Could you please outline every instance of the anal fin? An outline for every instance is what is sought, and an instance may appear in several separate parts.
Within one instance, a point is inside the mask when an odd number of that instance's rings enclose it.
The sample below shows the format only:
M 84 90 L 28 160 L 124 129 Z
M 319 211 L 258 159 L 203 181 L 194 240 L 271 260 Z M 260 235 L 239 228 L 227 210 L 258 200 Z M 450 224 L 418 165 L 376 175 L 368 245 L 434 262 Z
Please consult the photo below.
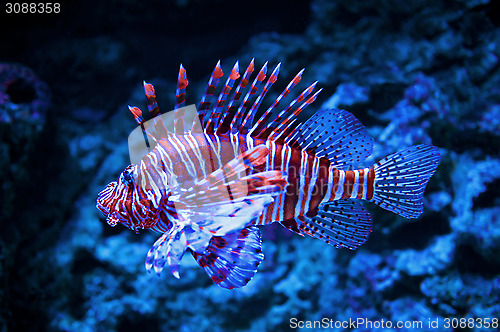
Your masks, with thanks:
M 370 214 L 365 209 L 358 201 L 350 200 L 339 200 L 331 202 L 324 203 L 319 206 L 317 215 L 311 217 L 303 216 L 281 222 L 283 226 L 301 235 L 308 235 L 319 239 L 338 248 L 346 248 L 354 250 L 363 244 L 367 239 L 372 229 L 372 223 Z

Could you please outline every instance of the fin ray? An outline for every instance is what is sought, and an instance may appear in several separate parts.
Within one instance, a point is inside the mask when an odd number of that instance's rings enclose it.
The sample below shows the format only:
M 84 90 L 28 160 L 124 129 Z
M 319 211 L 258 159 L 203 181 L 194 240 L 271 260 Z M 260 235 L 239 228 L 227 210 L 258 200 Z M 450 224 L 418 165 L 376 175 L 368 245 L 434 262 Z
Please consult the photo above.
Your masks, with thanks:
M 374 165 L 375 177 L 375 186 L 374 195 L 371 201 L 383 208 L 407 218 L 416 218 L 423 212 L 423 196 L 426 185 L 436 170 L 440 162 L 440 154 L 438 148 L 434 146 L 426 144 L 416 145 L 404 150 L 390 155 L 381 160 Z
M 272 115 L 272 111 L 277 108 L 280 104 L 281 100 L 289 95 L 289 94 L 297 84 L 301 81 L 302 75 L 305 69 L 302 69 L 292 80 L 282 92 L 274 102 L 258 120 L 252 128 L 249 133 L 252 136 L 258 136 L 262 128 Z
M 261 92 L 257 97 L 253 105 L 250 110 L 247 114 L 241 125 L 240 132 L 243 134 L 247 134 L 252 125 L 254 121 L 254 118 L 262 101 L 269 90 L 276 81 L 278 76 L 281 65 L 280 62 L 275 68 L 268 79 Z
M 160 110 L 157 103 L 155 90 L 153 85 L 144 81 L 143 82 L 144 89 L 147 99 L 148 105 L 148 109 L 151 115 L 153 123 L 156 132 L 154 135 L 158 141 L 159 140 L 164 137 L 168 137 L 171 133 L 164 124 L 160 112 Z
M 234 92 L 230 102 L 229 103 L 226 110 L 223 115 L 218 128 L 218 134 L 225 133 L 229 131 L 232 125 L 232 122 L 237 113 L 237 110 L 235 105 L 240 99 L 242 94 L 241 89 L 245 88 L 249 82 L 250 77 L 254 70 L 254 59 L 252 59 L 238 85 Z
M 263 128 L 257 136 L 258 138 L 265 139 L 275 140 L 274 135 L 278 136 L 280 132 L 281 133 L 284 126 L 290 126 L 294 122 L 296 117 L 299 114 L 291 111 L 293 107 L 296 103 L 304 100 L 314 89 L 317 83 L 317 80 L 298 95 L 293 101 L 276 116 L 273 120 L 269 122 L 265 128 Z
M 259 265 L 262 261 L 264 257 L 261 246 L 260 230 L 255 226 L 251 226 L 243 229 L 238 233 L 222 237 L 213 237 L 203 254 L 192 252 L 193 256 L 201 267 L 205 270 L 208 275 L 215 283 L 224 288 L 230 289 L 237 288 L 244 286 L 250 281 L 255 274 Z
M 212 111 L 207 122 L 205 131 L 208 133 L 213 133 L 217 131 L 221 117 L 222 112 L 225 106 L 227 98 L 231 91 L 236 80 L 240 77 L 239 70 L 239 65 L 238 60 L 233 67 L 231 73 L 227 79 L 221 92 L 220 93 L 215 107 Z
M 350 200 L 339 200 L 331 202 L 324 203 L 319 206 L 317 215 L 313 216 L 304 216 L 280 222 L 287 228 L 301 235 L 308 235 L 319 239 L 338 248 L 346 248 L 354 250 L 363 244 L 367 239 L 372 229 L 372 225 L 371 216 L 362 205 L 358 201 Z
M 371 154 L 373 147 L 373 140 L 368 134 L 364 126 L 350 113 L 344 110 L 330 109 L 324 109 L 317 112 L 304 123 L 298 126 L 293 132 L 289 134 L 285 141 L 292 146 L 297 146 L 303 149 L 315 151 L 317 157 L 324 157 L 328 158 L 333 166 L 339 169 L 346 169 L 353 164 L 364 160 Z
M 181 134 L 185 132 L 186 128 L 185 116 L 185 112 L 183 108 L 185 104 L 186 96 L 186 88 L 189 83 L 187 79 L 186 71 L 181 63 L 179 70 L 177 86 L 176 93 L 176 104 L 174 108 L 174 132 L 177 134 Z
M 251 102 L 248 100 L 257 92 L 261 82 L 265 80 L 267 71 L 267 66 L 268 62 L 266 62 L 261 69 L 255 78 L 250 88 L 244 98 L 235 115 L 232 120 L 231 125 L 231 132 L 234 134 L 240 132 L 241 126 L 241 122 L 246 114 Z
M 192 129 L 195 133 L 205 129 L 207 121 L 205 118 L 206 113 L 210 108 L 214 94 L 220 79 L 224 75 L 220 63 L 220 59 L 216 65 L 213 71 L 199 105 L 198 108 L 198 115 L 200 122 L 199 122 L 204 128 L 198 128 L 198 122 L 194 120 Z

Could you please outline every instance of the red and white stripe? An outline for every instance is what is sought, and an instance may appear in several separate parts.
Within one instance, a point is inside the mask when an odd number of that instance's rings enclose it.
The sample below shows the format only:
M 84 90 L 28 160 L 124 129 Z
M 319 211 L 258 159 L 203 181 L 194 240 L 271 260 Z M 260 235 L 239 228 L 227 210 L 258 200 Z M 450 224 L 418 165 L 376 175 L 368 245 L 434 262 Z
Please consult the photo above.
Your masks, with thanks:
M 270 152 L 267 157 L 265 166 L 259 166 L 255 172 L 266 170 L 281 170 L 288 177 L 289 183 L 284 193 L 277 195 L 274 202 L 268 206 L 259 219 L 258 224 L 266 224 L 276 221 L 281 221 L 314 213 L 320 203 L 342 199 L 371 199 L 373 195 L 373 187 L 374 175 L 373 168 L 345 171 L 334 168 L 327 159 L 316 157 L 303 150 L 292 149 L 288 144 L 281 144 L 274 141 L 265 141 L 236 134 L 216 135 L 186 133 L 185 135 L 170 137 L 160 141 L 157 147 L 142 160 L 140 172 L 144 174 L 142 185 L 147 185 L 150 190 L 144 190 L 145 195 L 151 194 L 158 195 L 165 191 L 166 181 L 170 186 L 183 185 L 193 185 L 241 153 L 240 148 L 245 150 L 260 144 L 266 144 Z M 137 218 L 145 218 L 144 210 L 134 205 L 144 203 L 140 195 L 135 195 L 134 200 L 129 207 Z M 162 208 L 157 205 L 160 200 L 153 199 L 152 205 L 155 209 Z M 167 219 L 162 225 L 156 226 L 160 230 L 164 229 L 168 223 Z M 174 217 L 173 213 L 168 213 L 164 211 L 164 215 L 169 219 Z M 171 175 L 177 172 L 176 184 Z
M 323 202 L 325 202 L 343 199 L 361 199 L 368 200 L 373 197 L 374 181 L 375 174 L 374 173 L 373 168 L 366 168 L 357 170 L 347 171 L 338 170 L 331 165 L 329 171 L 328 187 Z

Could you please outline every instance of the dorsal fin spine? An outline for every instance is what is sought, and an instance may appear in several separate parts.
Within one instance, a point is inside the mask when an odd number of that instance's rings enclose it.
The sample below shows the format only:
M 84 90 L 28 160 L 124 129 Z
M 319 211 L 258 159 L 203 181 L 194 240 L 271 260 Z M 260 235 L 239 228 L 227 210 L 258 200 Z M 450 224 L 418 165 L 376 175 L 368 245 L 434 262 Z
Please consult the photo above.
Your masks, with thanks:
M 158 140 L 164 137 L 167 137 L 170 133 L 164 124 L 160 115 L 160 110 L 157 104 L 155 90 L 153 85 L 143 81 L 144 90 L 147 98 L 148 105 L 148 109 L 151 115 L 154 127 L 156 132 L 154 135 L 156 138 Z
M 295 116 L 291 111 L 293 107 L 296 103 L 301 101 L 305 99 L 314 89 L 317 83 L 317 81 L 308 87 L 298 96 L 284 109 L 277 115 L 277 117 L 264 128 L 257 137 L 265 139 L 266 138 L 273 140 L 276 136 L 275 132 L 280 132 L 285 126 L 290 124 L 291 119 L 295 118 L 296 114 Z
M 147 124 L 144 119 L 142 115 L 142 110 L 139 109 L 141 108 L 130 106 L 128 106 L 129 110 L 132 114 L 133 115 L 135 120 L 141 127 L 143 126 L 147 128 Z
M 148 106 L 148 110 L 150 113 L 152 118 L 154 118 L 161 113 L 157 104 L 155 90 L 152 84 L 146 83 L 148 82 L 143 81 L 144 90 L 147 98 Z
M 174 108 L 174 109 L 178 109 L 179 108 L 184 107 L 186 98 L 186 87 L 188 86 L 189 82 L 187 78 L 187 74 L 182 64 L 180 64 L 177 86 L 176 95 L 176 104 Z
M 254 64 L 254 59 L 252 59 L 247 68 L 236 89 L 235 90 L 226 110 L 223 115 L 223 118 L 218 128 L 218 134 L 226 133 L 229 129 L 232 121 L 234 119 L 236 107 L 233 103 L 238 102 L 242 94 L 240 91 L 246 87 L 249 82 L 250 77 L 254 70 L 255 69 Z
M 240 129 L 241 120 L 244 116 L 249 106 L 249 98 L 256 93 L 261 83 L 265 79 L 267 71 L 267 67 L 268 61 L 263 66 L 254 80 L 249 90 L 245 96 L 232 121 L 231 126 L 231 130 L 233 134 L 239 133 Z
M 207 123 L 206 129 L 205 129 L 207 133 L 214 133 L 217 129 L 221 115 L 223 109 L 227 100 L 227 98 L 231 91 L 236 80 L 240 77 L 239 70 L 239 64 L 237 60 L 233 67 L 229 76 L 226 81 L 224 86 L 217 99 L 216 107 L 214 109 L 211 113 Z
M 140 108 L 136 107 L 128 106 L 129 110 L 132 114 L 133 115 L 135 120 L 141 128 L 144 134 L 148 137 L 156 141 L 156 138 L 152 135 L 148 129 L 148 125 L 146 121 L 144 119 L 142 115 L 142 111 Z M 146 138 L 146 144 L 149 148 L 149 144 Z
M 295 118 L 308 106 L 315 101 L 318 95 L 322 90 L 322 88 L 315 93 L 301 104 L 301 106 L 291 114 L 290 115 L 285 121 L 286 121 L 290 118 Z M 288 125 L 280 134 L 279 128 L 277 128 L 273 133 L 274 135 L 274 132 L 279 136 L 276 137 L 287 137 L 287 142 L 289 141 L 288 138 L 295 134 L 297 128 L 292 129 L 292 127 Z
M 258 136 L 261 132 L 261 130 L 266 121 L 268 121 L 272 114 L 272 111 L 277 108 L 280 104 L 281 100 L 287 96 L 291 91 L 301 80 L 302 75 L 305 69 L 304 68 L 296 75 L 279 96 L 275 101 L 266 111 L 262 116 L 252 128 L 249 133 L 252 136 Z M 274 119 L 274 121 L 278 119 Z
M 184 107 L 186 98 L 186 88 L 189 83 L 187 79 L 186 71 L 181 64 L 179 70 L 177 86 L 176 93 L 176 104 L 174 108 L 174 129 L 175 133 L 183 133 L 186 127 L 186 125 L 184 117 L 185 113 L 182 109 Z
M 253 105 L 242 123 L 240 131 L 244 134 L 247 134 L 252 125 L 255 116 L 262 101 L 269 90 L 276 81 L 279 74 L 280 67 L 282 66 L 280 62 L 275 68 L 264 86 L 262 91 L 256 99 Z
M 213 71 L 201 100 L 198 109 L 198 116 L 201 123 L 204 128 L 205 128 L 206 123 L 204 119 L 207 111 L 210 107 L 211 99 L 213 96 L 220 79 L 223 75 L 223 72 L 220 64 L 220 60 L 219 60 Z

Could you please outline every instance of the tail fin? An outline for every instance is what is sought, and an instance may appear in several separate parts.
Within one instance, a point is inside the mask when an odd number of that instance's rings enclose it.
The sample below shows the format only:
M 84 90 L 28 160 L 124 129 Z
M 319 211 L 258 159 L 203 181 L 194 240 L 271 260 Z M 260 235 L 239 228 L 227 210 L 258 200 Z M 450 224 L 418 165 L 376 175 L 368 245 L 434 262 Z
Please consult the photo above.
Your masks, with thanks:
M 371 201 L 383 208 L 407 218 L 416 218 L 423 212 L 423 193 L 428 182 L 436 170 L 440 162 L 440 154 L 438 148 L 434 146 L 426 144 L 413 146 L 402 151 L 389 155 L 374 165 L 375 181 L 374 195 Z

